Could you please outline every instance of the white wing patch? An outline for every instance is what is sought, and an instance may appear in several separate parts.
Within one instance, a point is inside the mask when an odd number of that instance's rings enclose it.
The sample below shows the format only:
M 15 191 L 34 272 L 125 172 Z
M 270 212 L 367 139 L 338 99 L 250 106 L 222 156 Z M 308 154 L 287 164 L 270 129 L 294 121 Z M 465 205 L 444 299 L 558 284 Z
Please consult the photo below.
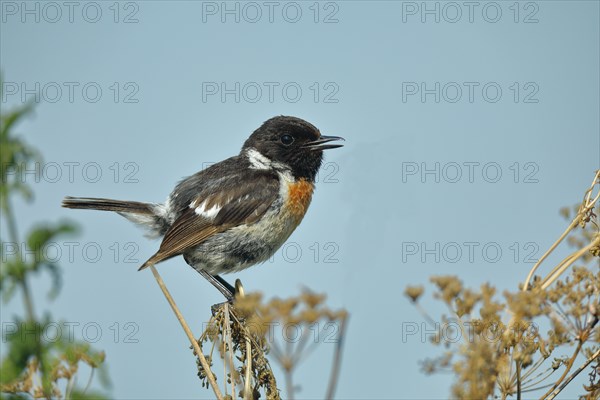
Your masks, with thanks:
M 206 205 L 207 201 L 205 199 L 205 201 L 195 208 L 195 213 L 205 218 L 210 219 L 214 219 L 219 212 L 222 208 L 222 207 L 216 204 L 212 206 L 212 207 L 208 209 L 206 208 L 207 204 Z M 194 208 L 194 204 L 193 201 L 190 205 L 190 207 Z
M 256 169 L 270 169 L 271 167 L 272 161 L 267 157 L 262 154 L 257 150 L 253 148 L 249 148 L 247 151 L 247 157 L 251 164 L 251 168 Z

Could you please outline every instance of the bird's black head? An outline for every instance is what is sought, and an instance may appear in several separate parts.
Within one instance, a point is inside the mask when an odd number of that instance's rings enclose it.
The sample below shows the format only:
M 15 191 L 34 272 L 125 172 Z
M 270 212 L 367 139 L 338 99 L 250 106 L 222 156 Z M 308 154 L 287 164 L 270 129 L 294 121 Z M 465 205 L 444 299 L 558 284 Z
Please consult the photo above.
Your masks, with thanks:
M 323 157 L 323 150 L 341 147 L 341 144 L 335 144 L 330 142 L 344 139 L 340 137 L 321 135 L 320 131 L 313 125 L 299 118 L 288 116 L 278 116 L 268 120 L 251 135 L 242 148 L 242 153 L 246 152 L 250 157 L 251 161 L 260 166 L 266 166 L 270 163 L 277 163 L 289 166 L 296 178 L 303 178 L 313 181 L 321 165 Z M 259 154 L 255 154 L 252 150 L 256 150 Z

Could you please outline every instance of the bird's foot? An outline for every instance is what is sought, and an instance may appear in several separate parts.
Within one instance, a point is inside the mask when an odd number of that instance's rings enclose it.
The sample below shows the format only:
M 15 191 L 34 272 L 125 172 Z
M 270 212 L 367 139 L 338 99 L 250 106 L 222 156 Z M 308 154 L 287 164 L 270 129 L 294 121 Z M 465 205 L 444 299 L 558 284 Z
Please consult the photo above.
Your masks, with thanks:
M 236 299 L 244 298 L 245 294 L 244 289 L 240 279 L 236 279 L 235 284 L 235 288 L 230 288 L 235 290 L 233 290 L 234 293 L 233 296 L 229 290 L 227 293 L 223 291 L 220 292 L 226 297 L 227 301 L 221 303 L 213 304 L 211 307 L 211 312 L 214 317 L 218 311 L 226 304 L 233 305 Z M 220 283 L 226 282 L 219 277 Z

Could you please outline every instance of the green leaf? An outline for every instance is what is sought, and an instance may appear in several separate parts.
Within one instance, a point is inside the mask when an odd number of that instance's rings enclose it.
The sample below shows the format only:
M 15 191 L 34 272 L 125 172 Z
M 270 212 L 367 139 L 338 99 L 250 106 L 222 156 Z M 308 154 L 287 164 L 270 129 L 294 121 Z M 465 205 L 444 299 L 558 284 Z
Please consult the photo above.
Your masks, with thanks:
M 2 241 L 3 252 L 0 267 L 0 291 L 5 302 L 11 300 L 17 288 L 25 288 L 32 274 L 46 270 L 52 277 L 52 287 L 49 294 L 52 298 L 58 294 L 61 283 L 61 269 L 56 260 L 48 259 L 46 254 L 47 246 L 63 235 L 75 234 L 78 230 L 74 224 L 66 221 L 39 224 L 32 229 L 24 242 L 18 236 L 17 221 L 10 206 L 9 198 L 16 194 L 28 201 L 33 200 L 33 190 L 23 177 L 25 172 L 38 168 L 42 160 L 40 153 L 22 138 L 13 134 L 14 126 L 33 111 L 33 103 L 29 103 L 0 115 L 0 209 L 2 221 L 8 220 L 10 242 Z M 72 342 L 63 337 L 47 339 L 44 334 L 48 324 L 57 325 L 47 311 L 41 320 L 35 321 L 26 320 L 16 317 L 11 321 L 3 319 L 3 349 L 0 364 L 0 385 L 16 385 L 6 390 L 34 390 L 22 384 L 29 382 L 23 380 L 33 377 L 33 384 L 39 390 L 40 380 L 44 397 L 49 398 L 57 397 L 55 391 L 64 380 L 69 378 L 68 374 L 77 374 L 77 368 L 82 363 L 91 367 L 93 371 L 98 372 L 100 383 L 104 388 L 109 386 L 104 363 L 105 356 L 104 352 L 94 350 L 87 342 Z M 86 392 L 74 387 L 69 399 L 102 399 L 107 398 L 98 392 Z M 29 399 L 33 393 L 0 393 L 0 399 Z M 1 73 L 0 75 L 0 95 L 3 88 Z M 27 249 L 27 257 L 23 255 L 25 245 Z
M 48 296 L 53 299 L 59 292 L 62 280 L 61 271 L 58 265 L 53 260 L 49 260 L 45 250 L 47 245 L 51 243 L 61 236 L 75 234 L 79 230 L 73 223 L 63 221 L 56 224 L 47 224 L 39 225 L 30 232 L 27 239 L 27 243 L 28 249 L 33 251 L 33 261 L 25 266 L 29 271 L 33 271 L 37 272 L 44 269 L 50 273 L 52 280 L 52 286 Z
M 71 399 L 76 400 L 102 400 L 107 399 L 109 398 L 95 391 L 89 391 L 85 392 L 75 389 L 71 394 Z

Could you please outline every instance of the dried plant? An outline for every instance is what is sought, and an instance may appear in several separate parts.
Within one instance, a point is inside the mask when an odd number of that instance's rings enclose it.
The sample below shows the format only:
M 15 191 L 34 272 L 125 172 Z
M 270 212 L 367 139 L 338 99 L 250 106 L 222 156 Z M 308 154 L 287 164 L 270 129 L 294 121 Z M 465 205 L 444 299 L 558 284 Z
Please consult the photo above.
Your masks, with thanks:
M 280 395 L 274 374 L 266 355 L 272 355 L 272 359 L 284 370 L 288 398 L 294 398 L 293 372 L 320 341 L 316 340 L 327 327 L 335 325 L 339 329 L 335 338 L 336 350 L 332 375 L 326 398 L 332 398 L 340 365 L 341 345 L 347 315 L 345 311 L 332 311 L 323 306 L 325 297 L 306 291 L 297 297 L 281 300 L 277 298 L 263 304 L 261 294 L 253 294 L 246 296 L 238 296 L 233 306 L 227 303 L 217 306 L 214 313 L 200 339 L 200 343 L 210 343 L 212 351 L 205 357 L 212 360 L 215 348 L 219 351 L 219 356 L 225 363 L 226 374 L 231 390 L 231 396 L 235 398 L 236 388 L 243 399 L 257 399 L 262 391 L 268 399 L 279 399 Z M 274 334 L 274 327 L 301 332 L 291 340 Z M 205 380 L 206 372 L 199 364 L 199 376 Z
M 478 399 L 515 397 L 519 400 L 524 393 L 538 391 L 540 399 L 553 399 L 583 371 L 589 370 L 589 383 L 584 385 L 582 399 L 599 399 L 600 381 L 598 374 L 600 354 L 600 259 L 600 233 L 596 210 L 600 193 L 594 194 L 600 186 L 600 171 L 597 171 L 591 186 L 586 192 L 582 203 L 578 206 L 567 229 L 532 268 L 524 283 L 516 291 L 504 291 L 500 297 L 492 285 L 485 283 L 477 290 L 465 288 L 460 280 L 453 276 L 439 276 L 431 279 L 437 291 L 434 296 L 442 301 L 449 310 L 448 316 L 443 316 L 443 321 L 433 342 L 445 348 L 444 354 L 433 360 L 427 360 L 422 364 L 427 373 L 450 371 L 456 375 L 451 396 L 462 399 Z M 534 276 L 542 264 L 567 236 L 567 242 L 578 248 L 553 267 L 545 277 Z M 416 306 L 423 292 L 423 287 L 408 287 L 405 293 Z M 565 209 L 562 214 L 571 218 L 571 213 Z M 433 319 L 420 308 L 429 321 Z
M 187 335 L 194 353 L 197 357 L 198 375 L 204 387 L 212 389 L 217 399 L 233 399 L 238 396 L 244 399 L 259 399 L 263 393 L 267 399 L 280 399 L 280 391 L 267 356 L 272 355 L 275 362 L 284 370 L 287 389 L 287 398 L 293 399 L 295 390 L 292 379 L 293 372 L 320 341 L 311 342 L 307 332 L 315 332 L 308 327 L 323 326 L 319 322 L 333 323 L 337 328 L 337 334 L 333 340 L 336 345 L 331 375 L 325 399 L 330 399 L 334 397 L 340 366 L 346 324 L 348 316 L 345 311 L 332 311 L 324 306 L 325 296 L 306 291 L 297 297 L 289 298 L 284 300 L 274 299 L 264 304 L 260 293 L 245 295 L 240 280 L 236 282 L 236 297 L 233 304 L 224 303 L 212 306 L 212 315 L 197 341 L 157 271 L 152 265 L 150 267 L 159 285 Z M 298 328 L 303 335 L 298 340 L 290 341 L 275 337 L 270 328 L 274 326 L 293 327 Z M 213 370 L 213 361 L 217 358 L 223 362 L 222 378 L 224 395 L 217 383 L 218 371 Z M 206 355 L 202 349 L 203 344 L 210 345 L 210 350 Z

